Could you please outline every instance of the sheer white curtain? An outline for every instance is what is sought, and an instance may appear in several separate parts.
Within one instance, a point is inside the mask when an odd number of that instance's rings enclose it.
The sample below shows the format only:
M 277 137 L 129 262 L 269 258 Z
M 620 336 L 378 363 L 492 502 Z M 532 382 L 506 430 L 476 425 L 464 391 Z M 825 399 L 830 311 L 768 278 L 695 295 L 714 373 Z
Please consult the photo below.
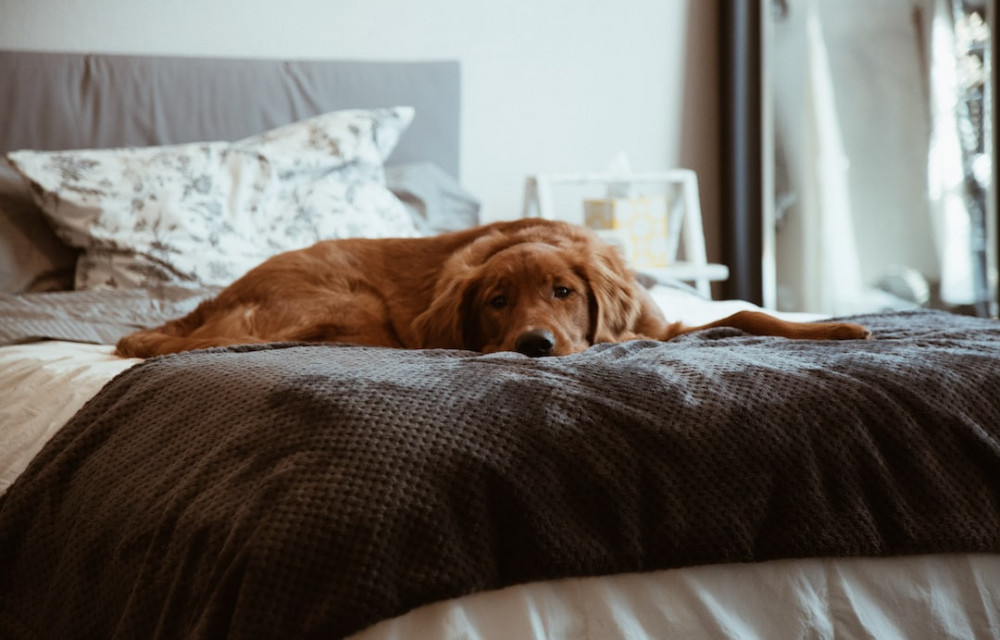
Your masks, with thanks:
M 940 268 L 940 298 L 946 303 L 954 305 L 970 304 L 976 301 L 973 254 L 970 241 L 972 234 L 970 215 L 965 202 L 963 156 L 959 134 L 959 100 L 961 95 L 958 72 L 959 58 L 951 0 L 931 0 L 933 11 L 929 36 L 931 132 L 928 159 L 928 193 Z
M 819 15 L 818 0 L 807 0 L 805 7 L 807 78 L 804 89 L 804 114 L 803 144 L 805 156 L 811 159 L 802 170 L 802 204 L 811 246 L 806 247 L 804 267 L 815 272 L 808 278 L 815 284 L 806 289 L 804 302 L 809 310 L 832 315 L 840 315 L 862 311 L 858 304 L 863 288 L 852 212 L 849 179 L 850 161 L 844 146 L 834 93 L 835 89 Z
M 775 130 L 778 141 L 776 155 L 780 158 L 776 189 L 785 193 L 786 215 L 779 214 L 777 251 L 778 309 L 834 315 L 852 313 L 862 285 L 852 214 L 849 181 L 850 164 L 843 143 L 827 49 L 820 17 L 820 3 L 828 0 L 794 0 L 787 3 L 788 13 L 774 35 L 771 69 L 773 80 Z

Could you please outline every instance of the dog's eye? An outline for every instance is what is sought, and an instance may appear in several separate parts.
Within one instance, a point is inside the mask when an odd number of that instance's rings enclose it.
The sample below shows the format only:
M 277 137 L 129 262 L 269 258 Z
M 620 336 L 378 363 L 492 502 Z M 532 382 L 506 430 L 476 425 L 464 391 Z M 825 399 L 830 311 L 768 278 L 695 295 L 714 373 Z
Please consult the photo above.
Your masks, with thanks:
M 499 295 L 492 298 L 489 303 L 493 308 L 497 309 L 501 309 L 507 306 L 507 298 L 503 295 Z
M 556 298 L 565 298 L 569 296 L 573 291 L 567 287 L 563 286 L 556 286 L 553 291 Z

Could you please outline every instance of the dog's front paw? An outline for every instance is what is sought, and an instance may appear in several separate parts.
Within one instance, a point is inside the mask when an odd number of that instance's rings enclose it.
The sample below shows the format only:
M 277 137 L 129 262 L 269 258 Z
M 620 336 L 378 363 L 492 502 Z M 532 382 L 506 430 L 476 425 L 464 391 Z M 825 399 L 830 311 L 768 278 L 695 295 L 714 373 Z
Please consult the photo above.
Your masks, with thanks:
M 871 331 L 862 325 L 851 323 L 830 323 L 830 339 L 839 340 L 867 340 L 872 339 Z

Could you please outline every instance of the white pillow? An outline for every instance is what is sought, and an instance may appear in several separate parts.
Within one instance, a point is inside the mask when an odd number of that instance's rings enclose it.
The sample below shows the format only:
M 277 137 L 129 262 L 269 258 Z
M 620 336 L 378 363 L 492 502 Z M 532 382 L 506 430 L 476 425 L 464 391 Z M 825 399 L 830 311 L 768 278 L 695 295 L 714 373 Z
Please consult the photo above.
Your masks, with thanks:
M 70 245 L 83 249 L 77 264 L 76 289 L 153 287 L 169 281 L 225 286 L 273 254 L 307 246 L 321 239 L 349 237 L 402 237 L 419 235 L 413 221 L 401 202 L 386 188 L 383 163 L 415 115 L 410 106 L 380 109 L 336 111 L 232 143 L 210 142 L 156 147 L 45 152 L 27 150 L 8 153 L 9 162 L 29 181 L 35 198 L 59 236 Z

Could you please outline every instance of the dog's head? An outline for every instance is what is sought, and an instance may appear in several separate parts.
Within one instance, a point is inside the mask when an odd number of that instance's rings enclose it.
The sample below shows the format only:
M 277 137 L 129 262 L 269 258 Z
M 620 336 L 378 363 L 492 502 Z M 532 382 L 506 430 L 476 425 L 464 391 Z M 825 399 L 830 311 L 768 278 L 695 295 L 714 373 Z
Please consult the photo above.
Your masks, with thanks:
M 430 307 L 414 321 L 414 330 L 421 338 L 423 347 L 463 348 L 485 352 L 516 351 L 532 357 L 565 355 L 582 351 L 598 342 L 618 342 L 633 329 L 640 307 L 634 287 L 638 286 L 619 254 L 589 231 L 572 225 L 541 221 L 537 226 L 520 227 L 511 232 L 496 231 L 480 238 L 456 254 L 445 265 Z

